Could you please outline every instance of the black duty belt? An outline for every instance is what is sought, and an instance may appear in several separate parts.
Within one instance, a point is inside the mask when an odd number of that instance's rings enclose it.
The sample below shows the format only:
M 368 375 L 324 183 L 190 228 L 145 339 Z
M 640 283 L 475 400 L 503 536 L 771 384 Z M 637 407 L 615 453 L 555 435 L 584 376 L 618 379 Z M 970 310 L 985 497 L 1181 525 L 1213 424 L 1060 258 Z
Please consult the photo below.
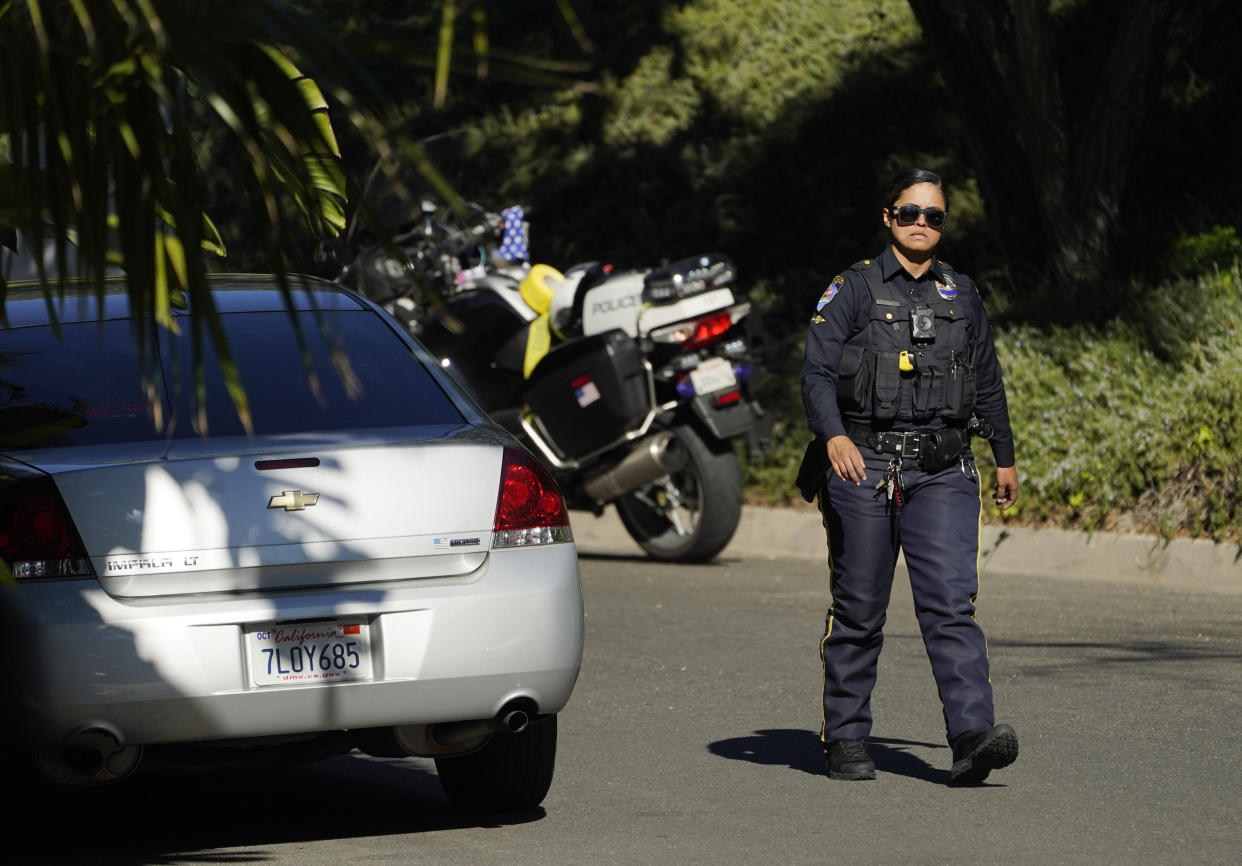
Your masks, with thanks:
M 866 446 L 878 452 L 895 454 L 903 458 L 917 459 L 923 454 L 934 449 L 939 450 L 939 445 L 947 432 L 950 436 L 960 434 L 962 443 L 969 441 L 966 432 L 953 427 L 940 431 L 879 432 L 864 426 L 853 424 L 846 424 L 846 430 L 851 440 L 857 444 Z

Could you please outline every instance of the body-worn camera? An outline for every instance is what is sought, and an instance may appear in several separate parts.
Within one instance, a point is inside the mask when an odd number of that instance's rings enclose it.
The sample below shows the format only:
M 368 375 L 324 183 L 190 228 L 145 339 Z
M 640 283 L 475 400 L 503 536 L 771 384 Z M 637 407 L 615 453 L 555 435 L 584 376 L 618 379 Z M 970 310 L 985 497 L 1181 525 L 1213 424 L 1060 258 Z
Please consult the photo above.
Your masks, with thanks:
M 930 307 L 918 306 L 911 310 L 912 340 L 917 341 L 933 341 L 935 337 L 935 325 L 934 312 Z

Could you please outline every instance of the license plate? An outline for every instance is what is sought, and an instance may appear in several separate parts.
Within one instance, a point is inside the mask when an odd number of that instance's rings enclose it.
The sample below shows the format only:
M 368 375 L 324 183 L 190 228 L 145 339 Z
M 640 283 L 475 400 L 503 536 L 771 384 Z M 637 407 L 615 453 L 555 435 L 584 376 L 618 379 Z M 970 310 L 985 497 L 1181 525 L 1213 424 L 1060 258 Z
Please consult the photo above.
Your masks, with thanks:
M 252 681 L 255 686 L 327 683 L 371 679 L 372 667 L 368 623 L 358 621 L 322 621 L 308 623 L 276 624 L 246 631 L 246 639 Z
M 736 384 L 736 378 L 731 365 L 726 359 L 717 357 L 705 361 L 696 368 L 690 371 L 689 375 L 696 394 L 707 394 L 722 389 L 731 387 Z

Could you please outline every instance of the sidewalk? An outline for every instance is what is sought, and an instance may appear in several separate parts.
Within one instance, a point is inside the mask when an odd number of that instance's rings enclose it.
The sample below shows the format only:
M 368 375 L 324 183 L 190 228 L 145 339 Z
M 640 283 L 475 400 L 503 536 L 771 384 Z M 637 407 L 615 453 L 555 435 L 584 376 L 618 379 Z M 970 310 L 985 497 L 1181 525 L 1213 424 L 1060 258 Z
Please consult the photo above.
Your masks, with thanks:
M 1196 589 L 1242 595 L 1242 549 L 1236 544 L 1184 539 L 1164 543 L 1154 536 L 1044 530 L 984 525 L 980 565 L 983 575 L 1014 575 L 1031 574 L 1087 580 L 1104 580 L 1172 589 Z M 745 507 L 737 533 L 722 553 L 721 558 L 806 558 L 827 561 L 825 539 L 819 513 L 812 504 L 784 508 Z M 599 518 L 588 512 L 574 511 L 570 514 L 575 539 L 580 552 L 643 555 L 641 550 L 629 537 L 612 507 Z

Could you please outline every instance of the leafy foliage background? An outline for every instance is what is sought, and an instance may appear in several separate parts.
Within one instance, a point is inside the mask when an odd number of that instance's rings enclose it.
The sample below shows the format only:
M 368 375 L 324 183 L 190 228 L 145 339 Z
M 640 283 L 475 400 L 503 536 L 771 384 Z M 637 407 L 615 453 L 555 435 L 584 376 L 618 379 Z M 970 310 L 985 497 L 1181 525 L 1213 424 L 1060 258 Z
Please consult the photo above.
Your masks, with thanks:
M 531 59 L 589 64 L 589 71 L 564 74 L 562 86 L 533 88 L 497 75 L 477 79 L 468 28 L 458 34 L 460 52 L 444 108 L 434 109 L 429 80 L 390 54 L 374 71 L 462 194 L 495 206 L 521 202 L 531 209 L 533 257 L 563 268 L 580 260 L 608 260 L 620 266 L 648 266 L 705 250 L 724 250 L 736 259 L 748 292 L 762 307 L 770 336 L 765 406 L 779 419 L 773 454 L 748 463 L 748 489 L 755 501 L 786 502 L 806 434 L 796 379 L 808 309 L 837 270 L 880 249 L 879 195 L 891 175 L 914 164 L 939 171 L 951 185 L 952 222 L 940 252 L 979 283 L 998 331 L 1018 443 L 1023 500 L 1008 520 L 1238 539 L 1242 350 L 1238 349 L 1240 178 L 1229 144 L 1240 132 L 1234 103 L 1240 77 L 1231 36 L 1242 24 L 1239 4 L 1217 4 L 1190 60 L 1165 71 L 1158 100 L 1142 106 L 1142 142 L 1121 209 L 1122 230 L 1104 281 L 1081 289 L 1040 282 L 1031 242 L 1013 233 L 1007 216 L 1028 202 L 984 203 L 961 139 L 972 118 L 958 113 L 938 71 L 940 48 L 925 41 L 905 0 L 683 0 L 635 4 L 608 0 L 574 3 L 590 43 L 586 46 L 562 23 L 551 0 L 486 4 L 486 26 L 492 46 Z M 1084 100 L 1100 72 L 1100 51 L 1126 6 L 1118 0 L 1060 0 L 1053 4 L 1063 92 Z M 307 4 L 362 34 L 402 29 L 432 45 L 439 19 L 395 5 L 325 0 Z M 342 142 L 357 174 L 369 167 L 365 142 Z

